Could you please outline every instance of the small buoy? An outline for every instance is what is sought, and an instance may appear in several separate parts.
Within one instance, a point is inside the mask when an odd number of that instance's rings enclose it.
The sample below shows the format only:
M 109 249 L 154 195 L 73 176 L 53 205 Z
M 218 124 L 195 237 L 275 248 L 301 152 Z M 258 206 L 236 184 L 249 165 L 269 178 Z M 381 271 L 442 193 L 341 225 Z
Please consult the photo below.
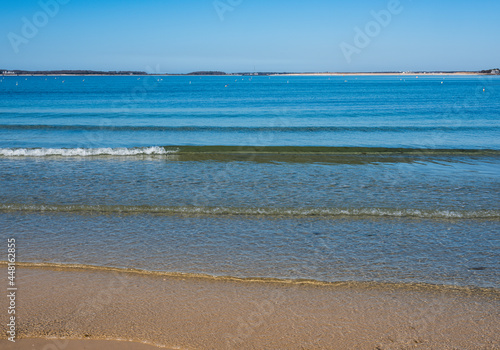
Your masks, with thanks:
M 225 87 L 228 87 L 228 85 L 225 85 Z
M 443 82 L 440 83 L 443 84 Z
M 483 92 L 485 92 L 485 88 L 483 88 Z

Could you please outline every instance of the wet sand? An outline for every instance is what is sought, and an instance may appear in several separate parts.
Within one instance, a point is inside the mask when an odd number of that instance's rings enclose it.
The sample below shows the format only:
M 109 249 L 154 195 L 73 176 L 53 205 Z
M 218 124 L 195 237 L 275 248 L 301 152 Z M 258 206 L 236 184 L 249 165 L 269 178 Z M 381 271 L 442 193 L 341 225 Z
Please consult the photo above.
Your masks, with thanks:
M 30 349 L 33 350 L 53 350 L 57 349 L 72 350 L 154 350 L 159 348 L 157 347 L 133 342 L 123 341 L 93 340 L 80 340 L 58 339 L 18 339 L 15 343 L 5 340 L 0 340 L 0 349 L 5 350 Z
M 0 341 L 1 349 L 114 349 L 146 349 L 151 347 L 141 343 L 172 349 L 402 349 L 410 348 L 429 349 L 500 349 L 500 293 L 463 289 L 352 283 L 336 284 L 294 283 L 271 281 L 241 281 L 230 279 L 183 276 L 150 275 L 131 272 L 76 268 L 17 267 L 17 340 L 23 340 L 13 345 L 4 340 Z M 32 338 L 56 338 L 81 339 L 67 344 L 58 340 L 35 340 L 35 347 Z M 5 265 L 0 265 L 2 280 L 7 281 Z M 1 298 L 0 309 L 7 310 L 7 298 Z M 6 322 L 2 322 L 2 339 L 6 339 Z M 126 340 L 127 342 L 103 342 L 103 340 Z

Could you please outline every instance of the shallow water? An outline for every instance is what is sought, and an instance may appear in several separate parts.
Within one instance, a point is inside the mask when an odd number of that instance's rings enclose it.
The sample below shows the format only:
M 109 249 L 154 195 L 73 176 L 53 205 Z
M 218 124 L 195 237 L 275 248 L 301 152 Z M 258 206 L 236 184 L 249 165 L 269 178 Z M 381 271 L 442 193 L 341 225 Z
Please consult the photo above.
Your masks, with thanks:
M 498 221 L 482 220 L 452 220 L 357 217 L 317 218 L 233 216 L 193 216 L 130 214 L 32 213 L 9 212 L 0 214 L 5 232 L 16 232 L 20 260 L 26 261 L 109 266 L 159 271 L 241 277 L 267 277 L 285 279 L 311 279 L 330 282 L 341 281 L 366 281 L 400 283 L 423 283 L 481 287 L 498 287 Z
M 3 77 L 0 83 L 0 238 L 17 237 L 20 261 L 84 264 L 243 277 L 301 278 L 328 281 L 365 281 L 439 284 L 499 288 L 500 210 L 497 197 L 500 187 L 500 79 L 483 77 L 252 77 L 116 77 Z

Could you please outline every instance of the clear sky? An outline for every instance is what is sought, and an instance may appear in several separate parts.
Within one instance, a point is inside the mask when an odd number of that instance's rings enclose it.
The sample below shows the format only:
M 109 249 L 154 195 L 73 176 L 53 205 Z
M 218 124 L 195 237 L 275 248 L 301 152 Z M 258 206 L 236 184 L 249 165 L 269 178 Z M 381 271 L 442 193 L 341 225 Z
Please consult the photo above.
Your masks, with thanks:
M 500 46 L 497 41 L 500 30 L 500 0 L 463 1 L 459 0 L 399 0 L 364 0 L 354 1 L 316 0 L 96 0 L 3 0 L 0 16 L 0 68 L 38 70 L 61 69 L 124 70 L 182 73 L 198 70 L 219 70 L 229 72 L 268 71 L 395 71 L 418 70 L 474 70 L 500 67 Z

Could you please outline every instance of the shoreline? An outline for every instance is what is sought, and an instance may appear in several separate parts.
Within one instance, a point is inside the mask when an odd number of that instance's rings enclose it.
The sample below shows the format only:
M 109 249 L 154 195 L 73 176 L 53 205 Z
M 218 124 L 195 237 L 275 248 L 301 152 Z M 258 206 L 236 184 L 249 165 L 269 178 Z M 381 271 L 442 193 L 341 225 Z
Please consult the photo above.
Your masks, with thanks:
M 273 73 L 257 74 L 247 73 L 209 74 L 126 74 L 30 74 L 26 73 L 20 74 L 0 74 L 1 77 L 60 77 L 58 76 L 66 77 L 70 76 L 81 77 L 104 76 L 111 77 L 115 76 L 120 77 L 196 77 L 198 76 L 203 77 L 211 76 L 218 77 L 250 76 L 250 77 L 265 76 L 277 77 L 282 76 L 286 77 L 293 76 L 336 76 L 340 77 L 347 76 L 400 76 L 404 77 L 423 76 L 500 76 L 499 74 L 484 73 L 476 72 L 349 72 L 345 73 L 335 72 L 327 73 Z
M 277 76 L 335 76 L 406 76 L 457 76 L 471 76 L 469 75 L 477 76 L 490 75 L 495 76 L 496 74 L 483 73 L 477 72 L 404 72 L 365 72 L 367 73 L 359 72 L 354 72 L 352 73 L 300 73 L 278 74 Z
M 292 349 L 309 348 L 342 349 L 379 349 L 419 346 L 425 348 L 453 348 L 474 349 L 479 347 L 492 348 L 500 344 L 500 325 L 496 320 L 500 306 L 500 298 L 472 292 L 449 290 L 408 289 L 394 286 L 362 288 L 351 285 L 320 285 L 221 280 L 180 276 L 160 276 L 114 271 L 17 266 L 19 309 L 17 313 L 17 339 L 42 338 L 106 340 L 125 340 L 177 349 L 242 348 Z M 7 301 L 3 300 L 1 305 L 5 310 Z
M 266 284 L 274 284 L 290 286 L 315 286 L 333 288 L 354 288 L 358 290 L 369 290 L 373 289 L 386 290 L 396 290 L 418 292 L 435 292 L 446 293 L 450 292 L 468 296 L 472 294 L 479 296 L 484 296 L 500 300 L 500 288 L 452 285 L 441 285 L 422 282 L 418 283 L 404 282 L 393 282 L 357 281 L 351 280 L 331 282 L 313 279 L 296 279 L 265 277 L 238 277 L 227 275 L 214 275 L 202 273 L 192 273 L 161 271 L 119 267 L 84 264 L 52 263 L 38 262 L 17 262 L 16 264 L 17 268 L 35 269 L 51 271 L 80 272 L 113 273 L 127 274 L 131 276 L 146 276 L 157 278 L 162 278 L 219 282 Z M 8 266 L 8 262 L 0 260 L 0 268 Z

